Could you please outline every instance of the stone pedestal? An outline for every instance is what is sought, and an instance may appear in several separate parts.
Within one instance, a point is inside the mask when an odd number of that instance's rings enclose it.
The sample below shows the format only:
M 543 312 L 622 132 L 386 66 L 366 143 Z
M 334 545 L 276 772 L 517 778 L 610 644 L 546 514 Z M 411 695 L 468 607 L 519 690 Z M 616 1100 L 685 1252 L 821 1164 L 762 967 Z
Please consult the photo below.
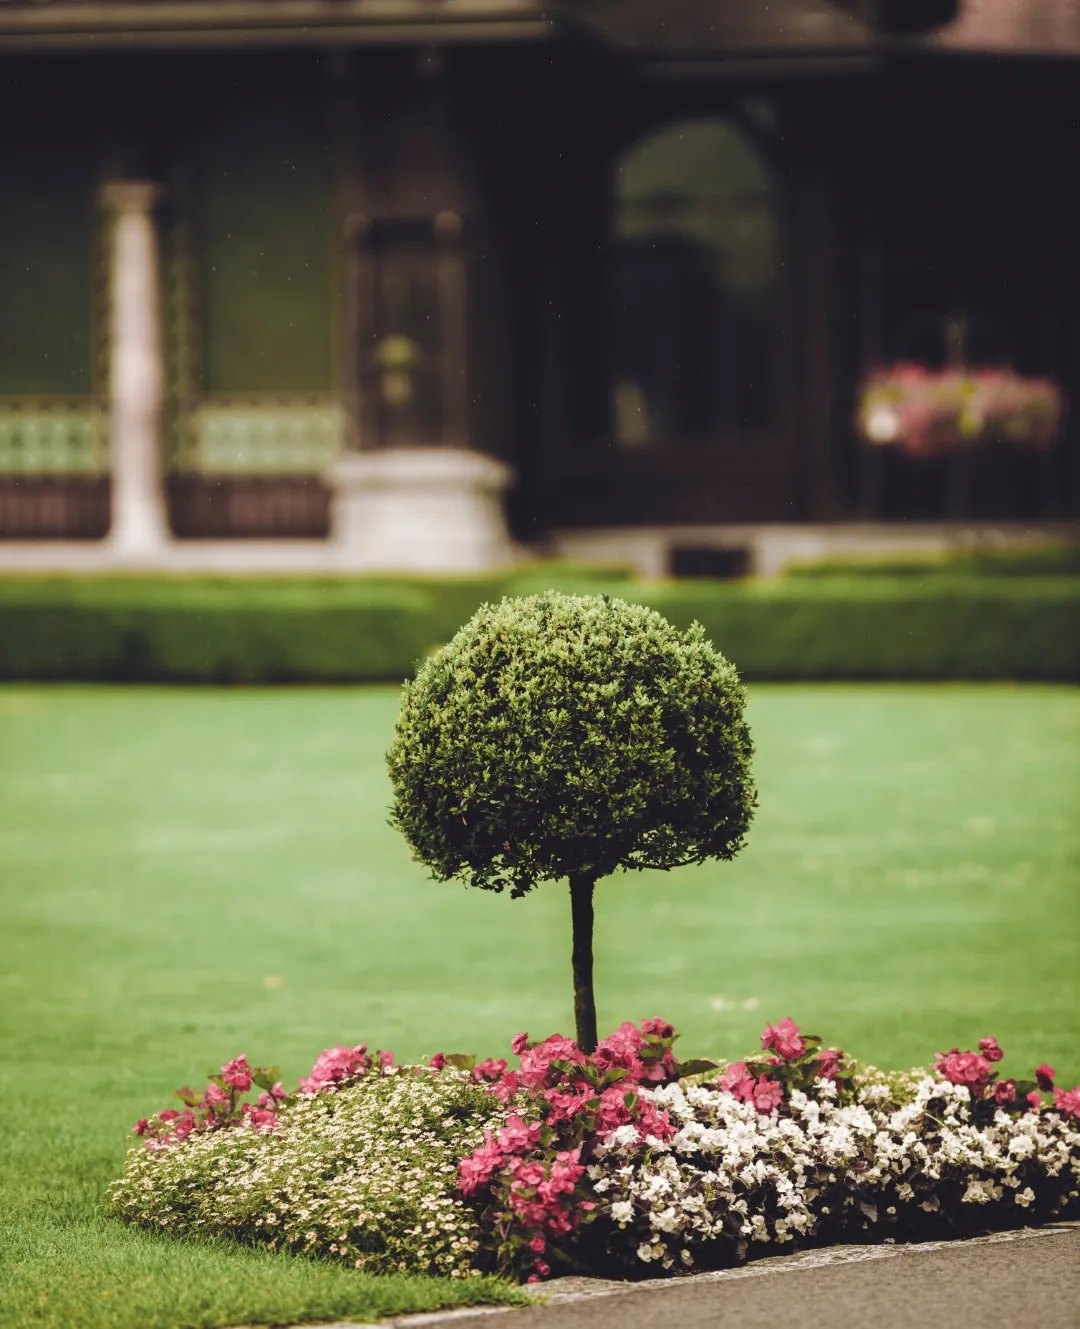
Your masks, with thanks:
M 503 515 L 502 496 L 512 479 L 510 467 L 488 456 L 465 449 L 445 447 L 378 450 L 345 454 L 336 467 L 333 534 L 343 565 L 352 569 L 432 573 L 481 571 L 511 563 L 515 555 Z
M 111 314 L 109 360 L 110 461 L 112 477 L 112 519 L 109 541 L 116 554 L 127 563 L 155 562 L 170 542 L 164 495 L 160 431 L 163 387 L 157 240 L 152 210 L 157 194 L 156 185 L 137 181 L 117 181 L 105 186 L 104 203 L 113 213 L 112 253 L 110 279 Z

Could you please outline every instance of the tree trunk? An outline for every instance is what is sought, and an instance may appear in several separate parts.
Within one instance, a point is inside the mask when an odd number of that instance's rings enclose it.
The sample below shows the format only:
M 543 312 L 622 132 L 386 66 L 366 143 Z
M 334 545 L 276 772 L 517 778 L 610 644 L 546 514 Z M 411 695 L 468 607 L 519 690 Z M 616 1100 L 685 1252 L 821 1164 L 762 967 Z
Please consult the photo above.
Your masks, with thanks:
M 573 939 L 572 954 L 575 1000 L 576 1040 L 580 1049 L 587 1054 L 594 1052 L 597 1044 L 597 1025 L 593 983 L 593 962 L 592 945 L 593 923 L 593 894 L 596 878 L 587 874 L 575 874 L 570 876 Z

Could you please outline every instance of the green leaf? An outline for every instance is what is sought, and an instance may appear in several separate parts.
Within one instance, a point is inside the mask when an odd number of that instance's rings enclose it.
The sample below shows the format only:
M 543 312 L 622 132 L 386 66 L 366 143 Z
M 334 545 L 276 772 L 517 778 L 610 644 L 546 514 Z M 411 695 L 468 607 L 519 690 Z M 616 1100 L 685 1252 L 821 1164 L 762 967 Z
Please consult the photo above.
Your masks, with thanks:
M 476 1065 L 477 1059 L 476 1054 L 445 1054 L 445 1062 L 462 1071 L 470 1071 Z
M 719 1069 L 719 1063 L 706 1059 L 691 1059 L 685 1062 L 677 1063 L 675 1069 L 675 1079 L 703 1073 L 707 1071 Z

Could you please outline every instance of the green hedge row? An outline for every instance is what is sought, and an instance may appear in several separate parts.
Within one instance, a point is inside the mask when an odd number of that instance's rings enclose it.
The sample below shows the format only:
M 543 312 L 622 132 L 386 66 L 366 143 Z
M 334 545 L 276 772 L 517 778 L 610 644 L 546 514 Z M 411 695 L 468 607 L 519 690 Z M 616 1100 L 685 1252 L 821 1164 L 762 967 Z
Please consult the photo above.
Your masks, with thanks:
M 554 587 L 581 592 L 607 592 L 654 606 L 681 627 L 696 619 L 748 679 L 955 679 L 1080 680 L 1080 577 L 812 577 L 765 583 L 690 582 L 636 583 L 605 569 L 539 569 L 480 579 L 339 580 L 0 579 L 0 679 L 143 681 L 218 683 L 401 681 L 421 656 L 444 642 L 482 601 Z
M 818 577 L 855 576 L 920 578 L 945 576 L 1016 577 L 1080 576 L 1080 541 L 1040 541 L 1025 545 L 1001 546 L 984 545 L 935 553 L 899 553 L 890 555 L 834 557 L 805 562 L 792 562 L 785 570 L 785 577 Z
M 926 584 L 897 579 L 841 578 L 717 587 L 670 584 L 639 596 L 681 627 L 700 620 L 711 638 L 749 679 L 1001 679 L 1063 681 L 1080 680 L 1080 577 L 1039 579 L 941 578 Z

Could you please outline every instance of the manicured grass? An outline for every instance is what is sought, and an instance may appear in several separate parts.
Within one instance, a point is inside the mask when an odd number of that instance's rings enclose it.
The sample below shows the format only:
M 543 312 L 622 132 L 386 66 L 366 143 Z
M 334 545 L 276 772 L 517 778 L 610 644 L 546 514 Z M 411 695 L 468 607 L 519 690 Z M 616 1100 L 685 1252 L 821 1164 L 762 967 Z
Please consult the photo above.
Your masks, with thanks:
M 389 793 L 381 765 L 398 703 L 394 688 L 261 691 L 13 687 L 0 690 L 0 1325 L 147 1329 L 379 1315 L 462 1301 L 476 1287 L 362 1277 L 350 1271 L 256 1251 L 163 1242 L 101 1218 L 102 1189 L 121 1167 L 128 1124 L 237 1051 L 261 1062 L 278 1060 L 291 1080 L 330 1042 L 362 1039 L 413 1059 L 441 1048 L 502 1055 L 513 1032 L 570 1030 L 569 905 L 559 884 L 518 902 L 428 880 L 385 819 Z M 598 888 L 597 977 L 601 1027 L 658 1013 L 679 1025 L 682 1053 L 734 1055 L 755 1045 L 763 1021 L 787 1015 L 866 1060 L 902 1067 L 993 1032 L 1006 1049 L 1005 1073 L 1049 1060 L 1070 1084 L 1080 1078 L 1080 918 L 1076 792 L 1080 785 L 1080 693 L 1059 687 L 821 686 L 753 688 L 761 806 L 748 849 L 734 864 L 609 879 Z

